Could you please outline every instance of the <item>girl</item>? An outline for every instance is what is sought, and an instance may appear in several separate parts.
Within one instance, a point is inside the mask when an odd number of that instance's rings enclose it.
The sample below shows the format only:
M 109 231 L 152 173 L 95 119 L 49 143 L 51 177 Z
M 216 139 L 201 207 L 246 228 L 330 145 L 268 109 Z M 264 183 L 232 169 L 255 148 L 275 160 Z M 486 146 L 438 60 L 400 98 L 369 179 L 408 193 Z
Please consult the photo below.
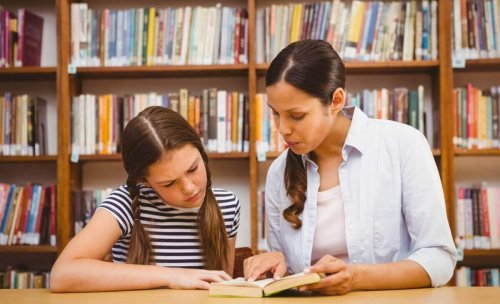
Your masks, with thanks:
M 234 194 L 225 190 L 212 188 L 207 155 L 198 136 L 190 125 L 177 113 L 162 107 L 149 107 L 128 123 L 122 135 L 122 156 L 125 169 L 128 175 L 127 183 L 114 191 L 99 207 L 86 227 L 73 238 L 58 258 L 51 272 L 51 290 L 57 292 L 80 291 L 106 291 L 155 288 L 162 287 L 181 289 L 207 289 L 210 283 L 229 279 L 232 274 L 236 236 L 239 223 L 240 204 Z M 104 257 L 112 249 L 113 263 L 104 261 Z
M 457 256 L 447 219 L 443 193 L 438 171 L 426 138 L 417 130 L 409 126 L 391 121 L 370 119 L 359 108 L 351 107 L 344 108 L 345 96 L 345 68 L 339 56 L 328 43 L 318 40 L 305 40 L 291 44 L 280 52 L 270 65 L 266 77 L 266 89 L 276 125 L 287 144 L 288 150 L 275 160 L 269 169 L 266 184 L 266 211 L 267 235 L 270 252 L 246 259 L 244 267 L 245 277 L 252 281 L 269 271 L 279 278 L 287 273 L 314 272 L 327 274 L 320 282 L 304 288 L 328 295 L 344 294 L 352 290 L 366 290 L 410 288 L 445 285 L 452 276 Z

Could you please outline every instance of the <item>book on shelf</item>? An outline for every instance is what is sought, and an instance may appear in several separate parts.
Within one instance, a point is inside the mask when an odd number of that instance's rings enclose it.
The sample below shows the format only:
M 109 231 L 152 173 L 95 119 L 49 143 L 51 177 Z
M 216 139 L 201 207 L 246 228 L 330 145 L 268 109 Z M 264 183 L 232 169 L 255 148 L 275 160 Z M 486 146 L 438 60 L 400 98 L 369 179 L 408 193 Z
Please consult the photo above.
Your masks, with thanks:
M 0 155 L 13 156 L 17 155 L 28 156 L 38 156 L 47 154 L 47 102 L 43 99 L 25 94 L 17 96 L 14 96 L 8 92 L 0 97 Z
M 467 249 L 500 249 L 500 188 L 488 187 L 484 186 L 467 187 L 459 187 L 457 191 L 456 208 L 456 221 L 456 230 L 455 241 L 458 248 Z
M 0 272 L 0 289 L 15 289 L 38 288 L 49 288 L 50 276 L 50 272 L 38 271 L 28 271 L 14 268 L 10 266 L 3 272 Z
M 0 41 L 2 41 L 0 48 L 0 67 L 40 66 L 41 62 L 41 55 L 43 32 L 44 19 L 41 17 L 23 8 L 19 9 L 15 12 L 4 9 L 0 7 Z
M 175 65 L 194 64 L 198 65 L 221 64 L 248 64 L 248 11 L 244 8 L 228 7 L 218 4 L 212 7 L 192 6 L 158 8 L 152 7 L 124 9 L 97 9 L 89 8 L 87 3 L 71 3 L 71 63 L 75 66 L 132 66 Z
M 29 184 L 23 187 L 0 183 L 0 245 L 33 245 L 48 244 L 55 245 L 55 210 L 56 202 L 55 185 L 49 185 L 45 186 L 37 184 Z
M 456 270 L 455 274 L 456 286 L 459 287 L 467 287 L 476 286 L 485 287 L 489 286 L 492 287 L 496 287 L 500 286 L 500 277 L 499 268 L 479 268 L 461 267 Z
M 314 3 L 273 5 L 256 9 L 256 63 L 270 62 L 278 52 L 292 42 L 302 39 L 321 39 L 330 43 L 337 52 L 344 60 L 369 61 L 380 61 L 401 60 L 405 61 L 420 60 L 437 60 L 438 56 L 437 13 L 438 1 L 434 0 L 412 1 L 392 1 L 388 2 L 355 0 L 350 3 L 340 0 L 334 0 Z
M 163 95 L 153 92 L 146 94 L 138 94 L 119 96 L 110 94 L 98 96 L 87 94 L 73 96 L 71 116 L 71 134 L 72 154 L 113 154 L 119 152 L 122 131 L 129 121 L 145 108 L 149 106 L 163 106 L 179 113 L 184 117 L 200 136 L 205 147 L 211 152 L 248 152 L 249 140 L 249 108 L 247 95 L 239 92 L 220 90 L 211 88 L 202 90 L 202 94 L 194 94 L 185 89 Z
M 236 279 L 217 283 L 211 283 L 209 289 L 209 296 L 218 297 L 265 297 L 290 289 L 305 285 L 316 283 L 320 281 L 321 275 L 317 273 L 301 273 L 296 274 L 277 279 L 271 278 L 250 282 L 241 277 Z
M 480 0 L 476 1 L 462 0 L 453 0 L 452 13 L 452 52 L 454 57 L 465 59 L 496 58 L 500 57 L 500 0 Z
M 465 86 L 453 89 L 452 102 L 453 130 L 453 142 L 455 146 L 468 149 L 485 149 L 500 148 L 500 86 L 493 86 L 488 89 L 480 89 L 475 87 L 470 83 Z

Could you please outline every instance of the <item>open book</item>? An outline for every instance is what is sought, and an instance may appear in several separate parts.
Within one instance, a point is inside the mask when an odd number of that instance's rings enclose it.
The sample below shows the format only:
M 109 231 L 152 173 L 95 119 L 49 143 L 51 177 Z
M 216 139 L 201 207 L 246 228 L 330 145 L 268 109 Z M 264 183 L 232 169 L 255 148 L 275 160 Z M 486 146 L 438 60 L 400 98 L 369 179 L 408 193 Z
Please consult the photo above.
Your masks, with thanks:
M 291 288 L 314 283 L 319 282 L 321 278 L 320 274 L 314 273 L 310 273 L 306 274 L 302 272 L 297 274 L 288 276 L 275 280 L 272 278 L 254 281 L 255 282 L 249 282 L 242 278 L 241 277 L 236 279 L 217 283 L 211 283 L 209 289 L 209 296 L 222 297 L 226 296 L 243 297 L 259 297 L 268 296 Z

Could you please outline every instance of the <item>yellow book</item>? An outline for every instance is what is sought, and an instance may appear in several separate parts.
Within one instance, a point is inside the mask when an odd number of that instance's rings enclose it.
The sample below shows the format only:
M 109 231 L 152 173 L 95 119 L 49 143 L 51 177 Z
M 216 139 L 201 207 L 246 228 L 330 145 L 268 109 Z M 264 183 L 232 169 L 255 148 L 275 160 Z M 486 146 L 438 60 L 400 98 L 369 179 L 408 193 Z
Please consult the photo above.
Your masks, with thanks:
M 149 10 L 148 34 L 147 45 L 147 65 L 150 66 L 154 64 L 154 59 L 153 61 L 154 53 L 153 55 L 154 50 L 155 36 L 156 12 L 155 7 L 150 7 Z
M 209 296 L 218 297 L 263 297 L 272 295 L 283 291 L 301 286 L 319 282 L 321 278 L 321 275 L 317 273 L 310 273 L 306 274 L 302 272 L 297 274 L 284 277 L 276 280 L 272 278 L 254 281 L 255 282 L 248 282 L 242 277 L 232 280 L 216 283 L 211 283 L 209 289 Z

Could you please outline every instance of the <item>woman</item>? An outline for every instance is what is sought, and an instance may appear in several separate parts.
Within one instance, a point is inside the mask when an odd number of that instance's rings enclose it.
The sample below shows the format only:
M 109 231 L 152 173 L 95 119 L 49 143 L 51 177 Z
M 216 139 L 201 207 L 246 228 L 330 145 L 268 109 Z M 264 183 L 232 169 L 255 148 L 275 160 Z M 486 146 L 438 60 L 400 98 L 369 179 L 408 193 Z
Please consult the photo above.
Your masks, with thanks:
M 254 280 L 269 272 L 278 277 L 303 271 L 325 273 L 325 277 L 318 283 L 302 288 L 328 295 L 343 294 L 353 290 L 397 289 L 445 285 L 452 276 L 456 261 L 456 251 L 447 220 L 443 191 L 431 150 L 424 136 L 417 130 L 409 126 L 391 121 L 370 119 L 357 107 L 345 107 L 345 68 L 339 56 L 328 43 L 318 40 L 305 40 L 290 44 L 278 54 L 269 67 L 266 77 L 266 89 L 276 125 L 289 147 L 269 168 L 266 184 L 266 212 L 267 234 L 270 252 L 246 259 L 244 269 L 246 279 Z

